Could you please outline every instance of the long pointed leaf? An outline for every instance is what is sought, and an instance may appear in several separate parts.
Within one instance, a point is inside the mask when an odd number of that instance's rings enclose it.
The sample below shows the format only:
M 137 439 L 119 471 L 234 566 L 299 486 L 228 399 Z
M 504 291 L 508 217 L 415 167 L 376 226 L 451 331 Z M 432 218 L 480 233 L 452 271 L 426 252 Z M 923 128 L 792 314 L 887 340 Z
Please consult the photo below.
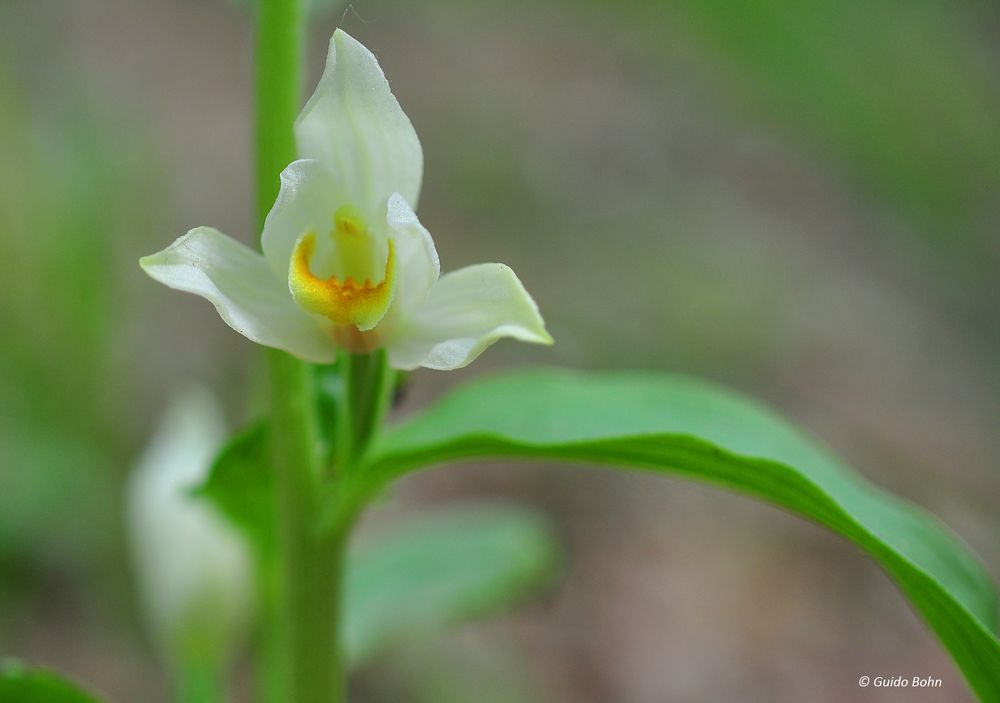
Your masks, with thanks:
M 1000 641 L 996 636 L 997 605 L 995 588 L 979 563 L 956 538 L 927 513 L 874 487 L 767 411 L 714 385 L 682 377 L 648 374 L 585 375 L 566 371 L 539 370 L 481 381 L 452 392 L 430 409 L 384 436 L 373 452 L 371 472 L 384 481 L 432 464 L 476 457 L 501 456 L 565 460 L 633 468 L 685 476 L 722 485 L 767 500 L 830 528 L 865 549 L 893 578 L 952 655 L 975 692 L 983 701 L 1000 701 Z

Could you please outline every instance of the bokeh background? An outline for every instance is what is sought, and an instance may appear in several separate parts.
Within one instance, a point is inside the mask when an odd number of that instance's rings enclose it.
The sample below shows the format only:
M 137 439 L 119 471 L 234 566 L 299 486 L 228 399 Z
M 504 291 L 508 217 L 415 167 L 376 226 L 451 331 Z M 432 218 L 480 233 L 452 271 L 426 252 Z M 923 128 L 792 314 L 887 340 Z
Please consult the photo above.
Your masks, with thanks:
M 680 371 L 708 377 L 755 395 L 819 437 L 872 480 L 928 508 L 961 535 L 1000 578 L 1000 224 L 1000 7 L 986 0 L 655 0 L 494 2 L 356 0 L 350 10 L 317 0 L 309 36 L 310 88 L 320 69 L 327 37 L 339 22 L 376 52 L 425 146 L 426 172 L 420 212 L 450 269 L 486 259 L 510 263 L 535 296 L 558 343 L 549 350 L 502 342 L 466 372 L 413 374 L 402 415 L 467 377 L 522 363 Z M 3 0 L 0 4 L 0 595 L 0 654 L 59 667 L 118 701 L 165 701 L 167 685 L 137 618 L 121 514 L 123 482 L 174 390 L 196 380 L 221 395 L 235 425 L 253 413 L 257 351 L 220 322 L 209 304 L 155 285 L 135 262 L 195 225 L 208 224 L 252 242 L 251 99 L 252 42 L 247 4 L 222 0 Z M 959 673 L 884 575 L 858 550 L 812 525 L 741 497 L 676 480 L 577 468 L 498 463 L 411 476 L 369 519 L 384 520 L 467 498 L 500 498 L 537 507 L 551 516 L 566 553 L 561 576 L 547 594 L 507 615 L 461 628 L 370 665 L 354 681 L 356 701 L 599 703 L 971 700 Z M 939 676 L 944 687 L 928 691 L 858 689 L 859 674 Z

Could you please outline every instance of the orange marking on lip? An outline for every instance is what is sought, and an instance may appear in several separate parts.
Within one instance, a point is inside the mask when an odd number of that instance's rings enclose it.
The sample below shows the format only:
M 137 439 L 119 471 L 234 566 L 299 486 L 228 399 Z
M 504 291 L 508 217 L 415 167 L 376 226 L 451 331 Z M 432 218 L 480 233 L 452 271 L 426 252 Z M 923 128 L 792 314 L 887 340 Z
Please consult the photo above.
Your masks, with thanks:
M 366 328 L 374 326 L 385 313 L 392 301 L 395 275 L 395 258 L 393 242 L 389 240 L 383 280 L 376 285 L 368 278 L 361 284 L 348 275 L 342 282 L 336 275 L 325 279 L 313 275 L 309 266 L 316 244 L 315 233 L 309 232 L 299 240 L 292 255 L 289 274 L 289 285 L 293 298 L 302 308 L 325 316 L 338 325 L 349 325 Z

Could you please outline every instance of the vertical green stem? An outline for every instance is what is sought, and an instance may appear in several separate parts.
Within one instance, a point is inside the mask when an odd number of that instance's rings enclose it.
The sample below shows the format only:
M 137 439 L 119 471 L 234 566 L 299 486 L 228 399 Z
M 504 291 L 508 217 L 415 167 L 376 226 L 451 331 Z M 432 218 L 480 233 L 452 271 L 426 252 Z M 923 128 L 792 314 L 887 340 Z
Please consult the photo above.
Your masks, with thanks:
M 321 513 L 319 445 L 316 429 L 316 407 L 310 368 L 282 352 L 270 352 L 269 361 L 273 391 L 271 423 L 272 451 L 277 476 L 279 529 L 279 586 L 276 610 L 279 642 L 278 649 L 286 700 L 298 703 L 338 703 L 344 700 L 344 674 L 339 640 L 338 620 L 345 534 L 322 535 L 316 523 Z
M 182 670 L 176 676 L 177 689 L 174 697 L 177 703 L 219 703 L 228 700 L 225 683 L 221 677 L 224 667 L 218 662 L 205 657 L 193 657 L 184 663 Z
M 254 665 L 253 669 L 254 703 L 284 703 L 285 678 L 283 672 L 282 656 L 283 649 L 280 645 L 283 629 L 280 616 L 280 562 L 273 556 L 259 554 L 255 567 L 257 573 L 256 588 L 256 609 L 258 613 L 258 620 L 255 637 Z
M 279 173 L 297 157 L 293 125 L 300 107 L 301 65 L 303 26 L 301 0 L 258 0 L 258 8 L 256 46 L 256 178 L 258 231 L 262 231 L 264 220 L 279 191 Z
M 317 527 L 320 504 L 321 474 L 314 381 L 308 366 L 282 352 L 273 350 L 268 352 L 268 366 L 271 383 L 271 415 L 270 432 L 273 460 L 277 478 L 279 557 L 275 616 L 278 641 L 276 649 L 284 700 L 296 703 L 341 703 L 344 699 L 344 673 L 338 635 L 338 617 L 345 534 L 321 535 Z M 297 157 L 292 126 L 299 107 L 301 65 L 302 23 L 300 0 L 258 0 L 256 89 L 257 215 L 261 227 L 277 193 L 280 171 Z

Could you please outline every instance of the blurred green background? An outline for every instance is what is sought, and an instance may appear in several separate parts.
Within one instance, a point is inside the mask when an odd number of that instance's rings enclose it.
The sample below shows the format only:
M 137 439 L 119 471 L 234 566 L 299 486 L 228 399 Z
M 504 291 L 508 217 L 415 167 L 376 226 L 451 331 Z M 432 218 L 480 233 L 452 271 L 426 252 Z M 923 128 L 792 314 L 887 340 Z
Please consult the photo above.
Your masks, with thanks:
M 375 51 L 424 144 L 426 168 L 420 214 L 438 243 L 444 269 L 495 259 L 511 265 L 536 297 L 558 344 L 550 349 L 502 343 L 460 374 L 415 373 L 402 414 L 470 375 L 523 363 L 681 371 L 717 379 L 762 398 L 817 435 L 873 480 L 930 509 L 958 532 L 1000 578 L 1000 283 L 1000 7 L 984 0 L 736 0 L 486 2 L 357 0 L 342 25 Z M 220 0 L 7 2 L 0 7 L 0 432 L 0 654 L 60 667 L 119 701 L 166 701 L 166 684 L 138 627 L 121 522 L 122 483 L 174 389 L 199 380 L 220 393 L 234 423 L 247 419 L 256 352 L 202 301 L 168 291 L 143 277 L 135 261 L 202 223 L 251 242 L 251 33 L 247 4 Z M 880 571 L 847 544 L 776 510 L 708 488 L 646 476 L 498 464 L 407 478 L 366 520 L 375 524 L 463 498 L 499 498 L 539 507 L 553 517 L 568 554 L 561 582 L 541 601 L 368 665 L 355 683 L 355 701 L 616 703 L 874 700 L 855 683 L 861 673 L 939 676 L 942 689 L 881 691 L 878 701 L 969 701 L 959 673 Z M 316 2 L 308 58 L 311 86 L 343 9 Z

